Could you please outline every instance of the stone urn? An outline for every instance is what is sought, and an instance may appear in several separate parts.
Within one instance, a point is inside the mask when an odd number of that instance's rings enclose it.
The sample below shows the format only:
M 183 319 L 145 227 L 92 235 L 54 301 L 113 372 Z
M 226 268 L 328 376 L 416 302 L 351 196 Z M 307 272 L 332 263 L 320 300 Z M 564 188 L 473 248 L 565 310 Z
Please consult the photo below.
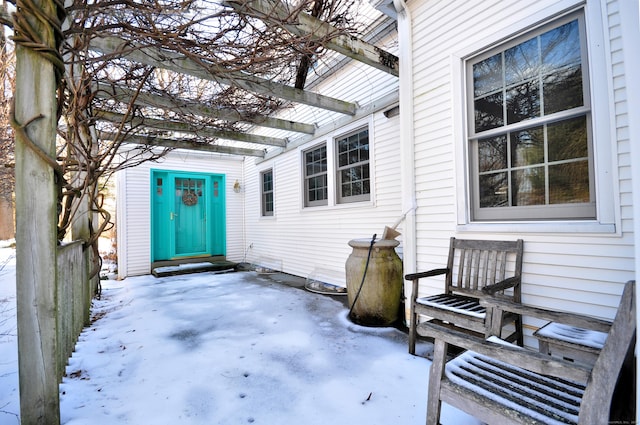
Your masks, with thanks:
M 348 301 L 350 308 L 349 319 L 358 324 L 368 326 L 388 326 L 397 321 L 401 299 L 403 272 L 402 262 L 394 249 L 400 244 L 395 240 L 378 239 L 371 245 L 371 239 L 355 239 L 348 242 L 353 249 L 345 264 Z M 367 260 L 369 256 L 368 267 Z

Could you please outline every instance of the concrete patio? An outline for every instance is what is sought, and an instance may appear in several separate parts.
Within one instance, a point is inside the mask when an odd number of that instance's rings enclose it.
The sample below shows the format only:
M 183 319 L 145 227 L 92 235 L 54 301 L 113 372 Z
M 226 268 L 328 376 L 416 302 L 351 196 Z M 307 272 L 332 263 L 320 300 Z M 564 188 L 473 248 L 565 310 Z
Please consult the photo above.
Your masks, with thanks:
M 406 333 L 393 327 L 377 328 L 358 326 L 349 321 L 345 296 L 329 296 L 305 291 L 303 279 L 279 273 L 262 275 L 252 272 L 208 273 L 159 278 L 144 276 L 118 281 L 105 281 L 102 299 L 96 302 L 93 311 L 95 320 L 82 334 L 61 386 L 61 415 L 63 424 L 240 424 L 244 423 L 281 424 L 423 424 L 425 419 L 428 375 L 430 363 L 426 358 L 408 355 Z M 475 420 L 445 406 L 444 424 L 476 424 Z M 426 352 L 431 344 L 423 343 L 419 349 Z

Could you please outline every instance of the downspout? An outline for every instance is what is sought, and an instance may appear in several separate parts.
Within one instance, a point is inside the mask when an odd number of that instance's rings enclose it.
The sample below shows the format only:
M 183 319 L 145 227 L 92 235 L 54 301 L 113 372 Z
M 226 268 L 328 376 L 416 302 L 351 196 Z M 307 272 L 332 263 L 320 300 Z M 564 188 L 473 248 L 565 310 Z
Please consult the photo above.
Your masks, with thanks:
M 404 0 L 393 0 L 393 4 L 397 14 L 397 19 L 400 67 L 399 71 L 400 137 L 401 184 L 402 208 L 403 212 L 407 212 L 402 230 L 403 238 L 403 266 L 405 274 L 416 272 L 417 262 L 416 217 L 416 203 L 414 125 L 414 96 L 412 20 L 410 12 L 406 5 Z

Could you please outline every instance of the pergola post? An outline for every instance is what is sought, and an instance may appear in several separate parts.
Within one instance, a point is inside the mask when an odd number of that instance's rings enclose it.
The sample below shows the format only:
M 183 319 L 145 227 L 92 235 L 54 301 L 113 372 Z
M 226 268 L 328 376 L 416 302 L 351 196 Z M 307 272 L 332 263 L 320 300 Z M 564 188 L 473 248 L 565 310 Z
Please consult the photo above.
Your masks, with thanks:
M 16 39 L 15 121 L 13 125 L 16 133 L 16 260 L 18 345 L 21 425 L 60 424 L 58 381 L 56 366 L 56 295 L 57 199 L 55 166 L 56 114 L 56 77 L 53 63 L 47 53 L 55 52 L 54 30 L 46 18 L 58 16 L 56 5 L 51 0 L 35 0 L 27 5 L 18 0 L 14 24 Z M 31 38 L 38 37 L 37 43 L 51 50 L 34 48 L 34 43 L 24 41 Z M 23 30 L 27 24 L 35 34 Z

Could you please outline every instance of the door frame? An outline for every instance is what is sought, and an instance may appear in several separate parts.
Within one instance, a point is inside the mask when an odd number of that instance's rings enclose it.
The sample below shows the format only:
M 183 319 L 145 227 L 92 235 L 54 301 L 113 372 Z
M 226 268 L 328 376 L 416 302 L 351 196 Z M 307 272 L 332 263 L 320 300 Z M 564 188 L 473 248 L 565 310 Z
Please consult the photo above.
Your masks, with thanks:
M 151 169 L 150 176 L 150 244 L 151 262 L 177 259 L 216 256 L 226 256 L 226 174 L 163 169 Z M 171 223 L 170 216 L 175 198 L 175 178 L 192 178 L 205 179 L 205 189 L 208 193 L 204 196 L 206 224 L 206 252 L 195 255 L 189 254 L 175 255 L 175 223 Z

